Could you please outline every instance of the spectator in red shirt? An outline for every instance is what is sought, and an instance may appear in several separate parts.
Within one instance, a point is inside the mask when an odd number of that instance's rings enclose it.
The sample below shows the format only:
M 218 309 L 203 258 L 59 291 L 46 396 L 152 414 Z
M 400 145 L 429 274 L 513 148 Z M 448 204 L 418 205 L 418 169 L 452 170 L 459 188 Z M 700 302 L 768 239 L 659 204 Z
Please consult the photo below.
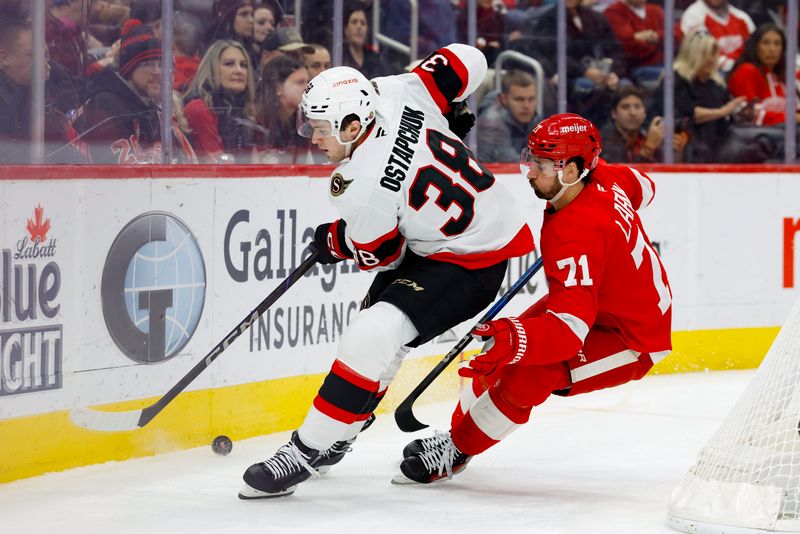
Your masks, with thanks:
M 191 131 L 190 136 L 192 144 L 201 163 L 239 162 L 250 163 L 253 155 L 252 130 L 247 124 L 254 120 L 255 88 L 250 61 L 246 50 L 238 41 L 221 40 L 215 42 L 207 51 L 185 98 L 184 113 Z
M 663 41 L 664 15 L 663 10 L 660 6 L 640 0 L 618 0 L 606 8 L 604 13 L 612 29 L 623 47 L 627 69 L 627 75 L 638 83 L 640 78 L 649 76 L 648 80 L 657 79 L 660 74 L 663 64 Z
M 174 57 L 173 88 L 182 93 L 186 91 L 198 70 L 201 60 L 199 53 L 201 45 L 202 34 L 199 20 L 191 14 L 185 13 L 176 13 L 173 22 L 173 53 Z
M 753 33 L 745 44 L 744 52 L 737 61 L 729 81 L 729 89 L 732 95 L 745 98 L 755 106 L 755 125 L 771 125 L 785 122 L 786 98 L 786 39 L 784 31 L 774 24 L 764 24 Z M 800 121 L 800 113 L 796 112 L 797 121 Z

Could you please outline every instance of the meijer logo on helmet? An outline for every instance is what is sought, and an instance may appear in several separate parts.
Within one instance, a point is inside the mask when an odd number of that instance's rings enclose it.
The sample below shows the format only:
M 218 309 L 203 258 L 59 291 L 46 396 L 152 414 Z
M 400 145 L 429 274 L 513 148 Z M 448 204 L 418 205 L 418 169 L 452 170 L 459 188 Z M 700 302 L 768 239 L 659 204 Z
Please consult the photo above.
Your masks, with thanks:
M 588 127 L 586 125 L 576 124 L 574 125 L 560 126 L 560 132 L 562 133 L 581 132 L 588 131 Z

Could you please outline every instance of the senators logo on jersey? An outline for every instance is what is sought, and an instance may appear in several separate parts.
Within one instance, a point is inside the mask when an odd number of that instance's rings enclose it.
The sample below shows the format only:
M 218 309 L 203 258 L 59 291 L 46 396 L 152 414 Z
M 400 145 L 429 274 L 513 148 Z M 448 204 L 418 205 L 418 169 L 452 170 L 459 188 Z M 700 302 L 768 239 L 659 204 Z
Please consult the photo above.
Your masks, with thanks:
M 345 180 L 342 175 L 342 174 L 338 172 L 333 174 L 330 184 L 330 191 L 332 196 L 337 197 L 343 194 L 352 182 L 352 180 Z

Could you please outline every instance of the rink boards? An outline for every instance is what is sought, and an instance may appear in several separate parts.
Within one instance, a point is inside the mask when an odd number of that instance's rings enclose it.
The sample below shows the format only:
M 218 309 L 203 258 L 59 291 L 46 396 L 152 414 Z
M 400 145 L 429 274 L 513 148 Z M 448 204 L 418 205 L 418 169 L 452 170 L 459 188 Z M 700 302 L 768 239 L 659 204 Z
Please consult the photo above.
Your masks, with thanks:
M 167 167 L 5 168 L 0 183 L 0 437 L 5 445 L 0 482 L 91 463 L 124 459 L 206 444 L 221 433 L 235 440 L 298 426 L 335 355 L 337 343 L 371 281 L 371 275 L 359 272 L 352 262 L 314 268 L 148 426 L 133 432 L 101 433 L 78 428 L 67 419 L 70 408 L 89 406 L 121 410 L 145 407 L 167 391 L 303 260 L 303 251 L 317 224 L 337 217 L 327 200 L 328 168 Z M 674 353 L 657 366 L 658 372 L 756 367 L 797 295 L 800 274 L 800 168 L 729 167 L 649 168 L 657 186 L 655 201 L 641 215 L 669 273 L 674 297 Z M 414 351 L 381 409 L 390 411 L 468 328 L 467 323 Z M 496 166 L 496 177 L 515 191 L 538 234 L 543 206 L 511 166 Z M 507 308 L 508 315 L 521 311 L 546 291 L 540 274 Z M 421 401 L 454 397 L 459 381 L 451 368 Z M 512 260 L 504 289 L 536 258 Z

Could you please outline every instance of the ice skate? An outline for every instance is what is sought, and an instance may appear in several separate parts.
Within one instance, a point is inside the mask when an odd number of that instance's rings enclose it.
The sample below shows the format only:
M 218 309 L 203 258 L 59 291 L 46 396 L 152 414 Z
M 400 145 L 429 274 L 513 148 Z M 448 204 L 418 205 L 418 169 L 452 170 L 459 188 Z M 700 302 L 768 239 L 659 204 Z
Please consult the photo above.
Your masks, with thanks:
M 239 498 L 244 500 L 285 496 L 293 493 L 297 485 L 311 477 L 320 477 L 315 468 L 320 459 L 321 452 L 304 445 L 295 430 L 292 435 L 290 442 L 280 448 L 273 457 L 265 461 L 254 464 L 247 469 L 243 476 L 245 484 L 239 492 Z
M 405 446 L 403 450 L 403 458 L 409 458 L 431 450 L 440 448 L 450 440 L 450 436 L 448 432 L 435 431 L 434 435 L 430 437 L 417 439 L 412 441 Z
M 459 450 L 453 442 L 449 433 L 441 433 L 444 437 L 438 438 L 443 441 L 437 446 L 432 447 L 418 454 L 406 457 L 400 465 L 401 473 L 395 476 L 391 483 L 396 484 L 426 484 L 450 478 L 463 470 L 472 457 L 465 454 Z M 429 445 L 434 443 L 433 438 L 429 438 Z

